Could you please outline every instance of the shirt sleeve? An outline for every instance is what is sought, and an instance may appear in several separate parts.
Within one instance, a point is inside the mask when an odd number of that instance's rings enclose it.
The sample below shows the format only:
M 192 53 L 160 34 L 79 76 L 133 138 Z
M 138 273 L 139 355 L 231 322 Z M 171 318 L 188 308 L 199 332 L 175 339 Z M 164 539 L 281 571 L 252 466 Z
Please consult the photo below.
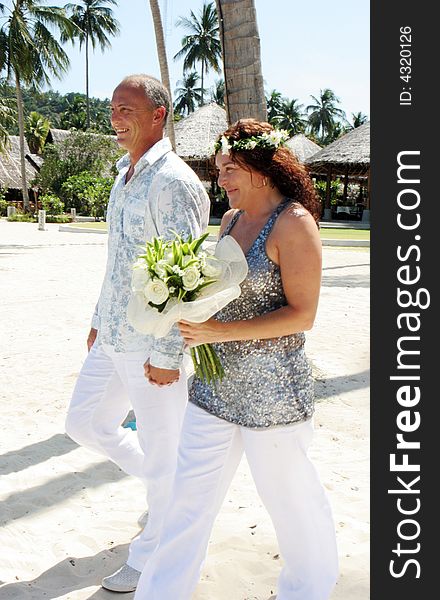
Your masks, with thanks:
M 198 237 L 204 232 L 207 226 L 209 217 L 209 199 L 201 183 L 194 183 L 181 180 L 175 180 L 165 186 L 158 195 L 156 208 L 154 212 L 158 234 L 169 240 L 174 237 L 173 230 L 185 238 L 189 236 Z M 152 352 L 150 356 L 150 365 L 168 369 L 178 369 L 182 363 L 184 342 L 176 324 L 167 336 L 154 340 Z
M 100 329 L 100 318 L 98 312 L 99 301 L 98 301 L 95 307 L 91 322 L 91 328 L 98 330 Z

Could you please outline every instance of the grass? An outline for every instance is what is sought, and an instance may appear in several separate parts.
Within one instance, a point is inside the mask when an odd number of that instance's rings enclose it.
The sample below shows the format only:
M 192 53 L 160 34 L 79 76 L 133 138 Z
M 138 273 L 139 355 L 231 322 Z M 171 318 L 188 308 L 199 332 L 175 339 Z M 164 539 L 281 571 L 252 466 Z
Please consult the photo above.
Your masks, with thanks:
M 320 228 L 320 234 L 321 238 L 330 239 L 366 240 L 370 240 L 370 230 L 361 229 L 337 228 Z M 83 222 L 71 224 L 74 227 L 106 230 L 108 225 L 104 222 Z M 220 226 L 216 225 L 210 225 L 208 228 L 209 233 L 217 237 Z

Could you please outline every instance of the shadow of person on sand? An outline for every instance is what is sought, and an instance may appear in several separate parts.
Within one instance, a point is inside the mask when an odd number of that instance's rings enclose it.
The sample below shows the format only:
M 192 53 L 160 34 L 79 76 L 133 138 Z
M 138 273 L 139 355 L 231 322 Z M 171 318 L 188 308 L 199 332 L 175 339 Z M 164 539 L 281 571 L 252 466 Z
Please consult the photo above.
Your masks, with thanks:
M 5 584 L 0 587 L 0 600 L 7 600 L 53 600 L 65 596 L 71 600 L 76 600 L 77 598 L 99 600 L 110 600 L 115 598 L 114 593 L 107 591 L 100 587 L 102 578 L 118 569 L 125 562 L 128 551 L 128 544 L 122 544 L 113 548 L 101 551 L 97 555 L 78 558 L 68 557 L 50 568 L 35 579 L 28 581 L 19 581 Z M 99 585 L 99 589 L 87 596 L 85 594 L 77 595 L 74 592 Z M 134 594 L 126 593 L 123 600 L 131 600 Z

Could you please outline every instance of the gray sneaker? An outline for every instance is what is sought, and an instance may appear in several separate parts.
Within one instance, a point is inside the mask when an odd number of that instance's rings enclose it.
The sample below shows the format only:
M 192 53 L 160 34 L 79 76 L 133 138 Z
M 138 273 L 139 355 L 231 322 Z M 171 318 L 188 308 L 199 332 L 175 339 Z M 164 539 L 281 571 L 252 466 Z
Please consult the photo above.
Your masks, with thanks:
M 148 510 L 147 510 L 141 514 L 137 521 L 137 523 L 139 526 L 144 528 L 146 526 L 149 516 Z
M 102 587 L 108 590 L 122 593 L 135 591 L 141 574 L 141 572 L 134 569 L 127 564 L 125 564 L 114 573 L 102 579 Z

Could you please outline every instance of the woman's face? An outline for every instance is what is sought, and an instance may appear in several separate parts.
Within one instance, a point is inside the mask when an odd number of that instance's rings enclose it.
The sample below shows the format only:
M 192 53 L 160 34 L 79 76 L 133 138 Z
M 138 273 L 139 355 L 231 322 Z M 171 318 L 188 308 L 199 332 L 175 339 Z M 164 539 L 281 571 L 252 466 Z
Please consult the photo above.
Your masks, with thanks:
M 215 160 L 218 171 L 218 184 L 226 191 L 231 208 L 246 208 L 254 199 L 255 191 L 263 186 L 263 176 L 255 171 L 249 171 L 231 160 L 230 155 L 226 155 L 219 152 L 216 156 Z

